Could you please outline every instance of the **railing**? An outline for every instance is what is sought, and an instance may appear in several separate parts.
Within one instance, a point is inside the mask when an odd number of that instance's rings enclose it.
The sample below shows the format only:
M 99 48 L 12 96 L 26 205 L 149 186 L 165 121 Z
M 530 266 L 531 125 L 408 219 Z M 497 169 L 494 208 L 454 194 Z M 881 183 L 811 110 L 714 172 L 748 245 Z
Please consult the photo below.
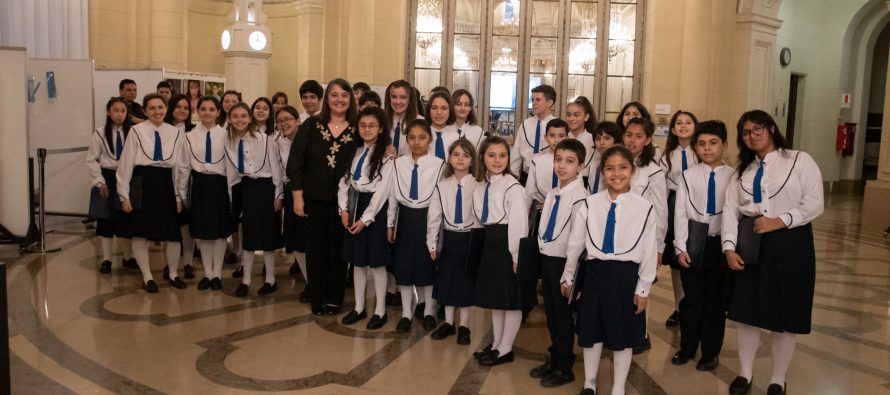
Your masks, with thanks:
M 27 250 L 33 252 L 46 253 L 59 251 L 59 248 L 48 248 L 46 241 L 46 234 L 48 233 L 46 229 L 45 219 L 46 215 L 45 170 L 46 156 L 51 155 L 81 152 L 88 151 L 88 147 L 75 147 L 77 148 L 57 149 L 50 150 L 43 148 L 38 148 L 37 152 L 38 164 L 38 198 L 39 202 L 38 211 L 38 227 L 40 234 L 37 244 Z

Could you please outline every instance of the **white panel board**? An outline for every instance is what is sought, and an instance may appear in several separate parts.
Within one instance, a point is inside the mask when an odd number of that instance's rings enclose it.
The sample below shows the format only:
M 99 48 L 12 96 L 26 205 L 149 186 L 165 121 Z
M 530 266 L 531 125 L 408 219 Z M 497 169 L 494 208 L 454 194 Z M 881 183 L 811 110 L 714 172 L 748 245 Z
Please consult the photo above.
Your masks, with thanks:
M 16 235 L 23 236 L 27 233 L 30 218 L 28 211 L 28 158 L 27 123 L 26 52 L 24 48 L 0 47 L 0 109 L 0 117 L 3 121 L 0 130 L 0 177 L 0 223 Z

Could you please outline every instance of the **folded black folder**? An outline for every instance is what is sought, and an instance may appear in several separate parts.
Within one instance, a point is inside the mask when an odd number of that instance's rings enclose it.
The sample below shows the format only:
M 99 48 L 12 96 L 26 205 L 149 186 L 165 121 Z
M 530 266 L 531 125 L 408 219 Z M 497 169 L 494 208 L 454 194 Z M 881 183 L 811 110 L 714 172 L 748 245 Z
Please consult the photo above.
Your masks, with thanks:
M 754 231 L 754 222 L 759 217 L 754 217 L 742 216 L 738 222 L 738 231 L 736 247 L 736 252 L 742 259 L 747 267 L 758 263 L 758 258 L 760 250 L 761 238 L 762 236 Z
M 100 189 L 94 185 L 91 189 L 88 218 L 93 219 L 108 219 L 112 218 L 113 212 L 113 205 L 112 200 L 118 196 L 110 190 L 108 197 L 102 197 L 100 193 Z
M 708 224 L 695 221 L 690 219 L 688 222 L 687 253 L 689 254 L 691 261 L 691 266 L 695 268 L 701 268 L 703 264 L 705 246 L 708 235 L 709 228 Z

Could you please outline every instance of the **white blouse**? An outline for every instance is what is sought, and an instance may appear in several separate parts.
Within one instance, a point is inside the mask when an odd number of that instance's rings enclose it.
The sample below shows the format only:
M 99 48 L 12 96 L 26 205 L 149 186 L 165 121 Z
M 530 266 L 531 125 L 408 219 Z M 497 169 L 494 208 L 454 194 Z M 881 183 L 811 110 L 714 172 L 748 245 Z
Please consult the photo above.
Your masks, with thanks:
M 399 157 L 412 154 L 407 142 L 407 132 L 406 128 L 410 120 L 401 119 L 394 117 L 391 121 L 392 123 L 390 127 L 390 140 L 392 145 L 397 148 L 397 156 Z M 417 119 L 426 119 L 419 115 L 418 114 Z M 398 135 L 395 134 L 397 127 L 399 131 Z M 398 138 L 398 144 L 396 141 Z M 430 151 L 433 152 L 432 148 Z M 447 146 L 446 151 L 447 153 Z
M 275 188 L 275 199 L 283 199 L 283 172 L 280 166 L 281 161 L 279 157 L 277 146 L 269 135 L 257 132 L 247 134 L 232 141 L 226 140 L 225 147 L 229 171 L 236 175 L 233 185 L 239 182 L 242 177 L 255 178 L 271 178 Z M 239 143 L 243 142 L 244 152 L 244 172 L 238 171 Z
M 473 213 L 473 199 L 474 193 L 480 183 L 476 181 L 471 174 L 467 174 L 458 181 L 453 175 L 439 182 L 436 186 L 429 208 L 427 220 L 427 245 L 430 251 L 437 251 L 440 238 L 441 229 L 456 232 L 466 232 L 472 229 L 481 227 Z M 461 194 L 461 216 L 459 224 L 456 215 L 456 207 L 458 186 L 460 186 Z
M 694 148 L 691 144 L 684 148 L 679 146 L 667 155 L 662 155 L 658 161 L 659 166 L 664 172 L 666 178 L 667 188 L 671 191 L 677 191 L 680 177 L 683 171 L 682 164 L 682 160 L 684 152 L 687 160 L 687 169 L 691 168 L 700 162 L 694 150 Z M 667 164 L 668 156 L 670 156 L 671 166 L 669 171 Z
M 535 201 L 542 203 L 549 192 L 558 182 L 553 169 L 554 163 L 554 156 L 549 150 L 539 154 L 533 158 L 529 167 L 527 180 L 525 186 L 525 196 L 527 209 L 531 208 Z
M 508 247 L 514 263 L 518 262 L 519 246 L 520 239 L 528 235 L 528 217 L 524 199 L 522 185 L 512 176 L 500 174 L 494 176 L 490 176 L 488 181 L 481 183 L 474 192 L 473 210 L 482 225 L 508 224 Z M 487 206 L 488 215 L 484 222 L 481 217 Z M 488 190 L 488 200 L 486 205 L 485 194 Z
M 658 251 L 663 251 L 665 246 L 665 238 L 667 230 L 668 215 L 667 204 L 667 188 L 664 173 L 654 160 L 648 166 L 642 167 L 638 166 L 631 180 L 631 192 L 643 197 L 647 199 L 654 207 L 654 212 L 656 223 L 656 234 Z
M 432 154 L 428 154 L 415 160 L 411 155 L 403 156 L 395 160 L 393 180 L 389 197 L 388 218 L 388 227 L 394 227 L 397 220 L 398 208 L 399 204 L 412 208 L 424 208 L 429 207 L 436 185 L 440 179 L 445 162 Z M 418 180 L 417 199 L 411 199 L 410 193 L 412 173 L 416 163 L 417 167 Z
M 556 118 L 551 114 L 541 120 L 535 116 L 530 117 L 523 122 L 519 130 L 517 130 L 514 136 L 514 142 L 510 156 L 510 161 L 511 171 L 517 175 L 521 172 L 528 172 L 532 160 L 535 155 L 546 151 L 550 147 L 545 138 L 546 134 L 546 126 L 549 121 Z M 540 120 L 540 129 L 539 148 L 537 154 L 534 150 L 537 126 Z
M 153 166 L 173 169 L 173 186 L 179 185 L 179 167 L 189 165 L 185 146 L 184 132 L 169 124 L 155 125 L 149 121 L 132 126 L 125 143 L 117 172 L 117 191 L 121 200 L 129 199 L 130 183 L 135 166 Z M 155 139 L 155 131 L 160 136 L 162 160 L 154 161 Z M 177 195 L 177 201 L 182 202 L 181 196 Z
M 677 191 L 674 222 L 674 247 L 677 254 L 687 251 L 688 227 L 688 219 L 701 223 L 707 223 L 709 227 L 708 236 L 714 236 L 719 235 L 721 231 L 723 211 L 727 188 L 735 172 L 734 168 L 722 164 L 712 169 L 708 164 L 700 163 L 682 173 Z M 714 172 L 715 192 L 714 207 L 716 212 L 712 214 L 707 213 L 708 189 L 711 172 Z
M 483 128 L 477 125 L 470 125 L 465 123 L 464 125 L 458 126 L 454 125 L 458 128 L 457 129 L 459 137 L 463 137 L 467 139 L 477 150 L 478 155 L 478 150 L 482 142 L 485 138 Z
M 186 149 L 188 161 L 178 169 L 180 176 L 177 186 L 180 196 L 187 196 L 189 185 L 189 178 L 192 170 L 205 174 L 226 176 L 229 183 L 237 176 L 230 173 L 225 160 L 226 155 L 225 146 L 227 142 L 227 131 L 216 124 L 209 130 L 201 124 L 195 126 L 191 132 L 185 133 Z M 208 132 L 210 134 L 211 144 L 211 161 L 206 163 L 206 145 Z
M 724 251 L 735 249 L 739 216 L 763 216 L 781 219 L 789 229 L 807 224 L 821 215 L 824 209 L 822 176 L 819 168 L 811 156 L 802 151 L 792 150 L 777 150 L 766 155 L 762 162 L 758 157 L 744 170 L 741 179 L 734 176 L 726 193 L 726 200 L 723 210 L 722 238 Z M 755 203 L 753 199 L 753 185 L 757 171 L 762 165 L 763 171 L 761 182 L 761 203 Z
M 394 160 L 389 157 L 384 157 L 378 173 L 370 178 L 370 164 L 374 146 L 363 146 L 357 149 L 349 168 L 342 178 L 338 188 L 338 204 L 340 211 L 348 210 L 348 198 L 350 189 L 364 193 L 372 193 L 373 195 L 367 208 L 361 213 L 356 214 L 366 226 L 374 222 L 376 216 L 390 197 L 394 165 Z M 356 166 L 366 149 L 367 153 L 360 169 L 356 172 Z M 358 182 L 354 178 L 354 174 L 361 174 Z
M 553 257 L 565 257 L 569 241 L 572 237 L 571 223 L 573 214 L 582 203 L 589 195 L 584 187 L 582 178 L 578 178 L 562 188 L 552 189 L 547 195 L 543 207 L 538 228 L 538 244 L 541 254 Z M 548 227 L 551 215 L 557 197 L 559 197 L 559 204 L 557 208 L 554 228 L 551 240 L 545 240 L 544 236 Z
M 294 139 L 283 136 L 278 130 L 273 135 L 273 140 L 276 146 L 278 152 L 278 156 L 280 160 L 280 165 L 283 173 L 285 173 L 289 156 L 291 148 Z M 294 137 L 297 135 L 295 133 L 290 137 Z M 286 179 L 286 173 L 285 176 Z
M 117 128 L 113 129 L 112 134 L 112 145 L 109 144 L 105 136 L 104 128 L 100 128 L 92 133 L 86 159 L 86 165 L 89 171 L 92 181 L 92 185 L 104 184 L 105 180 L 101 173 L 101 169 L 117 170 L 119 163 L 116 154 L 118 137 L 122 143 L 121 149 L 123 149 L 126 139 L 121 129 Z
M 638 279 L 635 294 L 647 297 L 656 274 L 657 258 L 654 207 L 643 198 L 633 193 L 621 193 L 613 202 L 607 190 L 594 195 L 590 196 L 580 205 L 572 221 L 572 237 L 569 241 L 566 255 L 567 259 L 561 282 L 567 285 L 573 284 L 579 256 L 586 250 L 586 259 L 629 261 L 639 264 Z M 605 228 L 609 210 L 612 203 L 616 203 L 614 233 L 614 253 L 605 253 L 601 250 L 605 234 Z

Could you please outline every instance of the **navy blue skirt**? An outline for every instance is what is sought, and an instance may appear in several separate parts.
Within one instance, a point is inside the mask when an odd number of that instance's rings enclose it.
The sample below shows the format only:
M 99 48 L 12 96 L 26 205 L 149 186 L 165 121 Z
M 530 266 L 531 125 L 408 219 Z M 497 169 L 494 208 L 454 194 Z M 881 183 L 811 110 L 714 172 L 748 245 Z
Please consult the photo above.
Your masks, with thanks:
M 214 174 L 204 174 L 192 171 L 191 178 L 190 198 L 191 206 L 189 213 L 189 231 L 192 238 L 200 240 L 213 240 L 225 238 L 232 234 L 234 227 L 234 222 L 230 213 L 230 198 L 228 184 L 226 176 Z
M 117 192 L 117 187 L 116 170 L 112 169 L 101 168 L 101 173 L 109 192 L 109 198 L 114 200 L 114 209 L 112 213 L 112 218 L 106 219 L 97 219 L 96 235 L 102 237 L 109 237 L 132 238 L 131 219 L 131 215 L 123 212 L 120 208 L 119 199 Z
M 168 241 L 179 242 L 183 239 L 177 219 L 177 206 L 172 174 L 172 169 L 154 166 L 135 166 L 131 183 L 141 183 L 142 200 L 142 206 L 132 212 L 132 236 L 153 241 Z
M 667 205 L 668 211 L 668 221 L 665 239 L 665 248 L 662 255 L 662 264 L 669 266 L 673 269 L 682 269 L 682 266 L 680 265 L 676 255 L 673 243 L 674 239 L 674 221 L 676 197 L 676 191 L 670 191 L 668 195 Z
M 293 195 L 291 191 L 285 190 L 284 194 L 283 215 L 283 232 L 284 244 L 287 252 L 296 251 L 306 253 L 306 233 L 308 232 L 307 219 L 296 215 L 293 210 Z
M 530 281 L 520 282 L 513 270 L 513 259 L 509 250 L 508 235 L 508 224 L 496 224 L 484 226 L 484 244 L 478 270 L 474 292 L 474 302 L 476 306 L 488 309 L 513 310 L 528 310 L 537 304 L 536 281 Z
M 386 237 L 386 227 L 388 203 L 385 203 L 376 215 L 374 221 L 357 235 L 352 235 L 346 231 L 343 245 L 344 251 L 344 258 L 356 267 L 383 267 L 391 264 L 392 259 L 389 246 Z M 374 193 L 363 192 L 358 194 L 356 207 L 357 217 L 367 209 Z
M 446 230 L 442 232 L 443 241 L 436 265 L 436 278 L 433 296 L 440 305 L 460 307 L 466 307 L 473 306 L 473 299 L 477 262 L 473 262 L 470 245 L 474 242 L 478 243 L 482 241 L 481 228 L 465 232 L 458 232 Z
M 410 208 L 399 204 L 397 231 L 394 249 L 394 274 L 397 285 L 429 286 L 434 285 L 435 267 L 426 244 L 427 208 Z
M 605 348 L 616 351 L 635 346 L 644 338 L 646 330 L 646 312 L 636 314 L 634 298 L 638 277 L 639 264 L 631 261 L 615 261 L 589 260 L 582 263 L 585 267 L 583 280 L 583 290 L 577 304 L 578 309 L 576 330 L 578 334 L 578 345 L 586 349 L 596 344 L 602 342 Z
M 283 247 L 283 243 L 281 219 L 281 213 L 274 210 L 275 188 L 271 178 L 255 178 L 243 177 L 241 183 L 241 200 L 243 205 L 242 230 L 243 250 L 248 251 L 273 251 Z

